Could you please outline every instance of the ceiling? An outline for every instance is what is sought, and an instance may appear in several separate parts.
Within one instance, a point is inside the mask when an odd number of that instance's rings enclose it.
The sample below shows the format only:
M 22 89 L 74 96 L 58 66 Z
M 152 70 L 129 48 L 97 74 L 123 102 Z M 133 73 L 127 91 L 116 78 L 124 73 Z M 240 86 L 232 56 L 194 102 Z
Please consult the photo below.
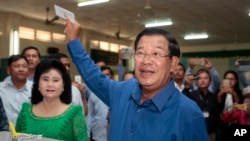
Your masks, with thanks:
M 73 12 L 77 20 L 84 28 L 94 30 L 115 37 L 115 32 L 120 31 L 120 37 L 125 38 L 134 39 L 139 32 L 143 30 L 145 23 L 152 21 L 158 21 L 166 19 L 171 19 L 174 24 L 170 26 L 160 27 L 168 31 L 175 36 L 181 46 L 193 46 L 217 44 L 225 44 L 250 42 L 250 16 L 248 16 L 248 12 L 250 12 L 250 0 L 169 0 L 112 0 L 106 3 L 83 7 L 77 7 L 77 2 L 82 0 L 0 0 L 0 11 L 14 12 L 29 17 L 42 20 L 41 22 L 44 22 L 46 18 L 46 7 L 50 7 L 49 15 L 49 19 L 54 18 L 54 11 L 53 6 L 56 4 L 65 8 Z M 185 34 L 193 32 L 201 32 L 206 31 L 209 35 L 209 39 L 186 41 L 183 38 Z M 148 1 L 151 7 L 150 9 L 145 8 Z

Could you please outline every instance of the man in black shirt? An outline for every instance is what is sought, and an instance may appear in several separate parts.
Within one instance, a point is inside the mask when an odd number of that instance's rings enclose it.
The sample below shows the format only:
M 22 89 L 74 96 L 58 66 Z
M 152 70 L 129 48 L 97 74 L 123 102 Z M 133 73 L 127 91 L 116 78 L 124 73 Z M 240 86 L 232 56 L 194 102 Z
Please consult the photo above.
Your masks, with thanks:
M 207 129 L 208 135 L 209 133 L 210 140 L 215 141 L 216 137 L 215 132 L 216 134 L 216 127 L 219 116 L 218 115 L 217 108 L 216 94 L 214 94 L 211 92 L 210 92 L 208 88 L 211 82 L 211 77 L 209 71 L 205 69 L 199 69 L 197 72 L 197 77 L 194 79 L 197 79 L 197 83 L 198 89 L 193 91 L 192 92 L 190 88 L 191 84 L 190 83 L 192 82 L 191 79 L 195 78 L 192 76 L 186 76 L 186 82 L 184 90 L 182 92 L 188 97 L 196 102 L 197 104 L 203 112 L 203 115 L 206 121 Z

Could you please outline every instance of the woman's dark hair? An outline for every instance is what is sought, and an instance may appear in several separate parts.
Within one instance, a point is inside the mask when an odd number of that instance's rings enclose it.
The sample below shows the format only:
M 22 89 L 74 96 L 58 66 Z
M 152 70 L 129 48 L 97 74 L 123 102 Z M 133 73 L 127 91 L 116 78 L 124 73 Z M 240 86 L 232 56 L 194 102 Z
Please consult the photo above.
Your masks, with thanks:
M 169 49 L 168 47 L 171 56 L 175 56 L 180 57 L 180 49 L 178 43 L 175 38 L 171 34 L 164 30 L 156 28 L 147 28 L 142 31 L 142 32 L 137 35 L 134 45 L 136 51 L 138 43 L 142 36 L 147 35 L 147 36 L 156 35 L 163 35 L 169 43 Z
M 224 74 L 223 79 L 225 79 L 228 74 L 230 74 L 234 75 L 235 79 L 236 79 L 236 83 L 233 89 L 234 89 L 236 93 L 240 91 L 240 88 L 238 76 L 236 72 L 232 70 L 227 70 Z
M 32 89 L 31 103 L 33 104 L 37 104 L 43 100 L 43 97 L 38 89 L 39 85 L 39 81 L 42 74 L 49 72 L 51 69 L 55 69 L 59 71 L 61 74 L 63 80 L 64 86 L 64 90 L 60 96 L 60 100 L 64 103 L 66 104 L 70 104 L 72 100 L 71 87 L 71 80 L 69 75 L 65 67 L 59 60 L 55 59 L 46 59 L 39 63 L 35 71 L 34 77 L 34 81 Z
M 225 79 L 228 74 L 230 74 L 234 75 L 235 79 L 236 79 L 236 83 L 234 87 L 233 88 L 234 90 L 237 94 L 239 98 L 239 103 L 243 103 L 244 99 L 243 94 L 242 96 L 242 92 L 240 88 L 239 79 L 237 73 L 233 70 L 227 70 L 224 74 L 223 79 Z

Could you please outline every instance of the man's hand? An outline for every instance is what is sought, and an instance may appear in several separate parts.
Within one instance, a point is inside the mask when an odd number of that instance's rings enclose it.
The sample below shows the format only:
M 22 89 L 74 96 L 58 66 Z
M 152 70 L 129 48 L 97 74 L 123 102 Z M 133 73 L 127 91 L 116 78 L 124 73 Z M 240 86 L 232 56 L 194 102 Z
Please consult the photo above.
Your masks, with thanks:
M 222 86 L 224 87 L 221 87 L 220 91 L 218 92 L 222 94 L 229 93 L 231 94 L 232 90 L 232 88 L 226 86 Z
M 211 62 L 206 58 L 204 58 L 202 64 L 201 65 L 208 69 L 211 69 L 213 67 Z
M 69 41 L 71 41 L 76 39 L 80 37 L 80 34 L 81 28 L 80 24 L 76 21 L 73 23 L 70 21 L 68 17 L 67 17 L 65 21 L 65 28 L 64 32 L 66 35 Z
M 194 78 L 195 77 L 191 74 L 187 74 L 184 78 L 185 82 L 185 88 L 190 88 L 193 82 Z
M 237 61 L 236 59 L 235 63 L 235 67 L 238 68 L 240 64 L 238 59 Z
M 244 103 L 246 106 L 246 111 L 249 116 L 250 114 L 250 103 L 248 102 Z
M 83 98 L 84 96 L 86 99 L 86 88 L 84 84 L 81 84 L 75 81 L 73 81 L 72 84 L 73 85 L 78 88 L 78 89 L 81 93 Z

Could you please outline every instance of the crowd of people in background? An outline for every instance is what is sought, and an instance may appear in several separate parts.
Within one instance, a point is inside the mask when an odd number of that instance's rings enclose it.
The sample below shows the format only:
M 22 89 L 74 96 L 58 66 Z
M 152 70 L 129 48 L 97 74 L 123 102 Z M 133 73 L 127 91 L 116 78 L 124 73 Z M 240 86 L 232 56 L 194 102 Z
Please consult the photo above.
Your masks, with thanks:
M 238 65 L 235 66 L 235 70 L 228 70 L 223 74 L 223 78 L 220 84 L 219 74 L 215 67 L 214 68 L 209 60 L 205 58 L 191 58 L 188 63 L 188 67 L 187 72 L 185 66 L 180 62 L 176 70 L 173 74 L 173 78 L 175 81 L 175 87 L 185 95 L 197 103 L 197 104 L 203 112 L 204 117 L 206 121 L 207 129 L 208 134 L 211 140 L 216 141 L 230 141 L 232 136 L 232 132 L 229 127 L 235 124 L 246 125 L 250 125 L 250 105 L 249 101 L 250 93 L 250 84 L 243 86 L 243 91 L 241 90 L 240 85 L 241 82 L 247 80 L 244 76 L 242 81 L 238 76 L 239 73 L 243 73 L 237 70 Z M 192 70 L 195 66 L 199 69 L 195 72 L 190 71 L 190 67 Z
M 227 70 L 223 75 L 223 80 L 220 80 L 220 75 L 209 59 L 205 58 L 190 58 L 187 67 L 179 62 L 180 53 L 177 41 L 167 32 L 159 29 L 146 29 L 139 34 L 135 42 L 135 70 L 128 70 L 124 67 L 120 52 L 118 54 L 118 80 L 114 80 L 113 70 L 103 61 L 92 62 L 78 39 L 79 25 L 67 22 L 65 31 L 69 40 L 68 47 L 71 57 L 84 81 L 80 83 L 70 78 L 70 59 L 66 54 L 60 53 L 53 54 L 46 59 L 42 60 L 38 48 L 31 46 L 24 49 L 20 55 L 9 56 L 7 69 L 8 75 L 0 84 L 0 131 L 9 131 L 9 122 L 15 123 L 17 132 L 33 134 L 41 134 L 46 137 L 63 140 L 103 141 L 126 140 L 159 140 L 174 139 L 179 140 L 226 141 L 230 140 L 230 128 L 231 124 L 250 125 L 250 89 L 249 78 L 244 77 L 241 71 L 236 70 L 240 65 L 237 61 L 235 70 Z

